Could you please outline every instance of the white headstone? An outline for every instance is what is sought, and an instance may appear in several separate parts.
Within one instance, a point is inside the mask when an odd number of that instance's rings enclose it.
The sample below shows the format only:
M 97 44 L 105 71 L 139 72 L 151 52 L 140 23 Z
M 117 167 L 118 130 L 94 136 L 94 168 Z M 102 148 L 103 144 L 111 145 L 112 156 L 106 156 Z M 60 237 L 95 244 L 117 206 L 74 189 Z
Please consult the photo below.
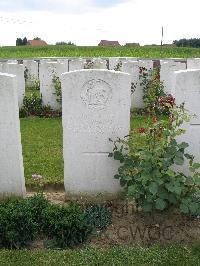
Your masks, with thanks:
M 72 71 L 84 69 L 84 66 L 86 62 L 86 60 L 82 59 L 75 59 L 73 60 L 69 60 L 69 71 Z
M 122 138 L 129 134 L 130 116 L 130 78 L 129 74 L 105 70 L 83 70 L 81 71 L 76 71 L 63 74 L 62 81 L 63 92 L 62 111 L 64 143 L 64 177 L 65 188 L 67 193 L 76 194 L 83 193 L 88 195 L 100 193 L 116 193 L 121 189 L 118 181 L 113 178 L 117 171 L 119 164 L 111 158 L 108 158 L 109 151 L 112 151 L 112 143 L 109 142 L 109 138 L 114 140 L 118 137 Z
M 58 97 L 55 93 L 56 92 L 54 82 L 53 84 L 53 80 L 56 76 L 60 79 L 62 73 L 64 73 L 68 71 L 68 65 L 55 62 L 45 62 L 40 64 L 39 74 L 40 80 L 40 91 L 42 95 L 43 106 L 44 105 L 48 105 L 54 110 L 59 110 L 61 107 L 60 103 L 57 101 Z
M 92 60 L 93 64 L 93 69 L 107 69 L 107 61 L 100 58 L 95 58 Z
M 112 57 L 110 58 L 109 59 L 109 70 L 116 70 L 121 71 L 121 69 L 122 63 L 127 61 L 126 58 Z
M 200 69 L 200 58 L 193 58 L 191 59 L 187 59 L 187 69 Z
M 24 73 L 24 69 L 23 65 L 14 63 L 3 63 L 2 66 L 1 70 L 4 74 L 5 73 L 16 75 L 17 79 L 16 79 L 17 85 L 18 103 L 20 108 L 23 104 L 23 99 L 25 95 L 25 82 Z
M 190 122 L 183 125 L 183 128 L 186 129 L 186 134 L 182 135 L 179 140 L 189 143 L 188 151 L 196 157 L 196 161 L 200 162 L 200 103 L 200 70 L 186 70 L 184 71 L 179 71 L 175 72 L 175 93 L 176 103 L 179 104 L 185 102 L 185 109 L 189 110 L 190 114 L 196 114 L 196 118 L 193 118 Z M 187 168 L 184 170 L 187 171 Z
M 160 70 L 160 80 L 163 81 L 164 89 L 164 91 L 168 94 L 172 94 L 172 96 L 174 92 L 175 80 L 175 73 L 173 72 L 181 70 L 186 70 L 186 64 L 184 63 L 170 61 L 166 62 L 161 61 Z
M 122 67 L 121 70 L 126 73 L 129 73 L 131 76 L 132 88 L 133 92 L 131 96 L 131 108 L 142 108 L 144 107 L 143 96 L 144 94 L 143 89 L 144 89 L 142 85 L 141 84 L 142 81 L 140 79 L 140 68 L 146 68 L 146 70 L 150 75 L 152 68 L 153 70 L 153 61 L 128 61 L 122 63 Z
M 19 114 L 17 95 L 17 87 L 16 76 L 12 75 L 0 73 L 0 197 L 13 195 L 18 196 L 25 196 L 25 185 L 23 163 L 21 141 L 20 131 Z
M 39 69 L 38 62 L 37 62 L 33 60 L 24 60 L 23 62 L 25 74 L 26 76 L 26 88 L 32 88 L 34 87 L 36 82 L 38 81 L 39 77 Z

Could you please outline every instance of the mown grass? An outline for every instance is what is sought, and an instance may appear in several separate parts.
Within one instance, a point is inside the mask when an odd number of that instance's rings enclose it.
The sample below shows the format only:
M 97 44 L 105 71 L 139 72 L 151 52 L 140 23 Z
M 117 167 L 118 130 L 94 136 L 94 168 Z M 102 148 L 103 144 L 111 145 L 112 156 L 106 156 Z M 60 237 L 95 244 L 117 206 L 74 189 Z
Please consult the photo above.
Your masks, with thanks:
M 83 46 L 74 46 L 60 45 L 62 46 L 48 45 L 50 46 L 36 47 L 27 46 L 15 47 L 0 47 L 0 58 L 23 58 L 46 57 L 100 57 L 98 56 L 107 57 L 131 57 L 154 58 L 179 58 L 196 57 L 200 57 L 200 48 L 165 47 L 163 49 L 162 54 L 159 46 L 157 47 L 113 47 Z
M 156 246 L 149 248 L 135 248 L 127 247 L 99 248 L 90 248 L 61 251 L 32 251 L 24 250 L 16 251 L 0 250 L 0 265 L 5 266 L 26 266 L 43 266 L 47 265 L 50 266 L 57 265 L 55 266 L 66 265 L 74 266 L 83 265 L 89 266 L 102 265 L 139 265 L 137 266 L 154 265 L 172 266 L 200 265 L 200 246 L 193 247 L 175 246 L 161 247 Z
M 64 176 L 63 171 L 63 162 L 62 147 L 63 147 L 61 118 L 46 119 L 42 118 L 30 117 L 21 119 L 21 133 L 23 152 L 23 156 L 25 172 L 26 182 L 28 184 L 33 184 L 32 177 L 33 173 L 41 174 L 44 178 L 44 184 L 63 184 L 63 180 Z
M 44 184 L 63 184 L 64 177 L 64 173 L 63 152 L 63 146 L 62 123 L 61 118 L 46 118 L 31 117 L 27 118 L 21 118 L 21 135 L 23 151 L 23 156 L 26 180 L 26 184 L 31 185 L 33 184 L 32 178 L 32 174 L 36 173 L 41 174 L 44 178 L 43 180 Z M 141 126 L 144 122 L 144 116 L 133 116 L 131 120 L 131 128 L 137 128 Z

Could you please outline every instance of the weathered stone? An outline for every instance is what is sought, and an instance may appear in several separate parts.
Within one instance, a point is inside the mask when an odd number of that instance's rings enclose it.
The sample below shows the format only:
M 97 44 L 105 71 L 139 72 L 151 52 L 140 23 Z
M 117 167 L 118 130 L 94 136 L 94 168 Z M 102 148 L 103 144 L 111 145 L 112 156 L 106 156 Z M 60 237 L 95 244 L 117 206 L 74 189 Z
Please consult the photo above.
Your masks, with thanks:
M 75 59 L 73 60 L 69 60 L 69 71 L 72 71 L 84 69 L 84 66 L 86 62 L 86 60 L 82 59 Z
M 132 89 L 131 102 L 131 108 L 142 108 L 144 107 L 143 96 L 144 94 L 143 89 L 144 89 L 142 85 L 141 86 L 140 73 L 140 69 L 142 68 L 146 68 L 146 71 L 150 74 L 153 67 L 153 62 L 151 61 L 129 61 L 127 62 L 123 62 L 122 65 L 121 71 L 127 73 L 129 73 L 131 76 Z
M 186 142 L 190 144 L 188 151 L 196 157 L 196 161 L 200 162 L 200 103 L 200 70 L 186 70 L 184 71 L 179 71 L 175 72 L 175 96 L 177 104 L 185 103 L 185 109 L 189 110 L 190 114 L 196 114 L 196 117 L 191 120 L 190 123 L 185 123 L 183 126 L 184 129 L 186 129 L 186 134 L 182 135 L 178 140 Z M 182 171 L 188 172 L 188 168 L 185 164 Z
M 109 142 L 109 138 L 114 140 L 118 137 L 122 138 L 129 133 L 130 117 L 130 76 L 126 73 L 104 70 L 83 70 L 66 73 L 62 75 L 63 101 L 62 100 L 63 122 L 64 148 L 64 180 L 66 192 L 72 194 L 84 194 L 91 195 L 99 193 L 117 193 L 120 189 L 119 182 L 113 178 L 117 171 L 119 164 L 111 158 L 108 158 L 109 151 L 112 151 L 112 143 Z
M 55 85 L 55 81 L 56 79 L 58 83 L 62 73 L 64 73 L 68 71 L 68 65 L 55 62 L 45 62 L 40 64 L 40 74 L 39 72 L 40 79 L 40 91 L 42 95 L 43 105 L 48 105 L 54 110 L 59 110 L 61 107 L 61 105 L 56 94 Z
M 39 78 L 39 69 L 38 62 L 31 60 L 24 60 L 23 63 L 24 67 L 24 71 L 25 77 L 26 88 L 35 88 L 38 82 Z
M 193 58 L 191 59 L 187 59 L 187 69 L 200 69 L 200 58 Z
M 23 104 L 23 99 L 25 95 L 25 84 L 24 73 L 24 69 L 23 65 L 18 64 L 14 63 L 3 63 L 1 69 L 2 72 L 5 73 L 16 75 L 17 88 L 18 102 L 19 107 L 21 107 Z
M 0 197 L 15 195 L 16 196 L 25 196 L 25 185 L 23 164 L 20 132 L 19 113 L 18 105 L 17 88 L 17 81 L 15 76 L 7 74 L 0 73 Z
M 168 94 L 173 94 L 174 90 L 175 82 L 175 71 L 184 70 L 186 69 L 186 64 L 184 63 L 170 61 L 166 62 L 161 61 L 160 74 L 160 80 L 163 81 L 164 89 L 164 91 Z

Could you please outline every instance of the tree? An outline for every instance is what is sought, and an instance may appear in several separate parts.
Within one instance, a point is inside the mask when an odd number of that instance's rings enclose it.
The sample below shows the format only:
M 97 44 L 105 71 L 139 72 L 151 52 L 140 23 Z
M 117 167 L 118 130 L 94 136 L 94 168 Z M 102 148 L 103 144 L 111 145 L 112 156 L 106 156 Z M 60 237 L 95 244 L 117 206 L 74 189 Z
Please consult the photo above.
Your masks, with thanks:
M 17 38 L 16 42 L 16 46 L 20 46 L 23 45 L 23 40 L 21 38 Z
M 28 42 L 26 37 L 25 36 L 22 42 L 22 45 L 27 45 L 27 41 Z
M 183 38 L 185 39 L 175 40 L 173 41 L 173 45 L 174 44 L 178 47 L 187 47 L 200 48 L 200 38 L 195 38 L 187 39 Z
M 70 41 L 69 42 L 59 41 L 61 42 L 56 42 L 56 45 L 70 45 L 75 46 L 75 44 Z
M 32 40 L 41 40 L 41 38 L 37 37 L 36 37 Z

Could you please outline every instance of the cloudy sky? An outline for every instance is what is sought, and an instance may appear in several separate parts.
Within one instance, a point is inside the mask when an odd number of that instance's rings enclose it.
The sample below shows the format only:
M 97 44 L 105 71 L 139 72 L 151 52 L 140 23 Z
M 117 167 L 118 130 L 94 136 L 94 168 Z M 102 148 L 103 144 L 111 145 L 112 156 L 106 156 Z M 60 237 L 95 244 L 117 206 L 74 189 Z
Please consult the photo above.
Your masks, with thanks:
M 199 22 L 200 4 L 200 0 L 0 0 L 0 46 L 7 45 L 15 45 L 16 38 L 25 36 L 29 39 L 39 36 L 50 44 L 53 44 L 58 41 L 71 41 L 79 45 L 97 45 L 100 39 L 117 40 L 122 44 L 129 42 L 137 42 L 144 44 L 160 43 L 162 24 L 164 27 L 164 43 L 170 43 L 175 39 L 196 37 L 200 38 Z

